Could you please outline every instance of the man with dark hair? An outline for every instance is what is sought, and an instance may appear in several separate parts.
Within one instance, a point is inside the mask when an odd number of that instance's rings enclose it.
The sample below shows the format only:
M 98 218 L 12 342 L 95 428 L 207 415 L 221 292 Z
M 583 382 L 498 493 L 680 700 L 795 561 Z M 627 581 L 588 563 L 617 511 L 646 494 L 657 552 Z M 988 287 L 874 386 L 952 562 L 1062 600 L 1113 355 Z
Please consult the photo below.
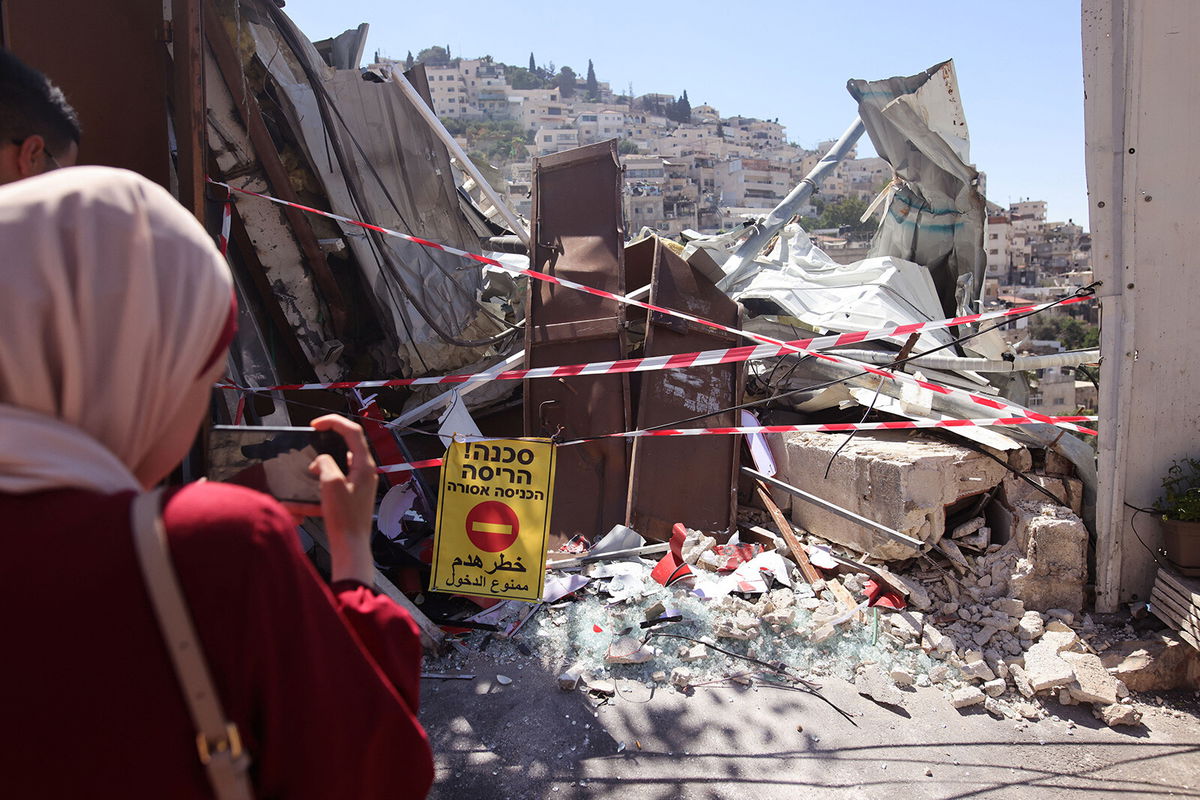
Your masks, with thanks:
M 0 50 L 0 184 L 5 184 L 61 167 L 74 165 L 77 158 L 81 129 L 76 113 L 66 100 L 61 90 L 55 86 L 41 73 L 29 67 L 5 50 Z

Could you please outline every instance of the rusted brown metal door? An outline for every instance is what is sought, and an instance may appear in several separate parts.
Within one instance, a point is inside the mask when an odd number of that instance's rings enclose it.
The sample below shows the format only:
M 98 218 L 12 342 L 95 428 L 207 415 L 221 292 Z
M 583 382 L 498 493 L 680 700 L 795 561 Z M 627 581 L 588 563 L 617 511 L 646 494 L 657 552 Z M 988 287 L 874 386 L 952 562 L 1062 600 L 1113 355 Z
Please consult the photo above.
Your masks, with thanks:
M 737 473 L 741 436 L 715 436 L 644 438 L 634 439 L 626 523 L 649 540 L 664 541 L 670 538 L 672 525 L 679 522 L 697 530 L 725 532 L 735 524 Z M 737 425 L 738 411 L 729 411 L 689 422 L 683 420 L 733 406 L 742 393 L 743 364 L 727 364 L 641 373 L 636 399 L 637 428 L 667 425 L 683 429 Z M 626 249 L 627 270 L 631 284 L 651 284 L 650 303 L 740 328 L 741 307 L 668 248 L 659 238 L 640 241 Z M 730 347 L 739 343 L 734 335 L 650 311 L 646 329 L 645 356 L 651 357 Z
M 78 163 L 117 166 L 135 171 L 169 188 L 171 167 L 167 127 L 167 103 L 171 77 L 166 47 L 170 29 L 164 23 L 163 0 L 114 0 L 105 3 L 92 0 L 62 0 L 53 4 L 34 0 L 4 0 L 3 5 L 5 45 L 20 59 L 43 72 L 60 87 L 79 115 L 83 131 Z M 193 19 L 180 24 L 190 48 Z
M 607 141 L 534 160 L 532 199 L 531 268 L 615 293 L 624 293 L 623 234 L 620 200 L 621 175 L 615 141 Z M 611 301 L 541 281 L 530 281 L 527 309 L 526 365 L 536 367 L 618 359 L 623 356 L 624 307 Z M 614 439 L 564 447 L 559 450 L 551 534 L 551 547 L 579 533 L 593 539 L 624 520 L 628 466 L 626 441 Z M 626 430 L 630 420 L 628 380 L 623 374 L 525 381 L 525 431 L 528 436 L 548 437 L 560 433 L 565 440 Z

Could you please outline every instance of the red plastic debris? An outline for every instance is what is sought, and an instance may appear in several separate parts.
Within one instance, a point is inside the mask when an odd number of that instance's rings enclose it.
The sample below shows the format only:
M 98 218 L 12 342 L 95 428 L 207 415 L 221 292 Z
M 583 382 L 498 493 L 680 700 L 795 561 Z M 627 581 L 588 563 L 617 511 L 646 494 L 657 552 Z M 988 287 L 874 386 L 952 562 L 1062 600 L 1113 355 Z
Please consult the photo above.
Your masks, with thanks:
M 673 527 L 668 551 L 652 570 L 651 577 L 657 582 L 664 586 L 669 586 L 683 579 L 693 577 L 690 567 L 684 560 L 682 556 L 682 545 L 686 536 L 686 527 L 681 523 L 676 523 Z
M 904 610 L 907 604 L 904 596 L 897 592 L 881 585 L 873 579 L 868 579 L 864 584 L 864 590 L 868 598 L 868 607 L 880 606 L 897 610 Z

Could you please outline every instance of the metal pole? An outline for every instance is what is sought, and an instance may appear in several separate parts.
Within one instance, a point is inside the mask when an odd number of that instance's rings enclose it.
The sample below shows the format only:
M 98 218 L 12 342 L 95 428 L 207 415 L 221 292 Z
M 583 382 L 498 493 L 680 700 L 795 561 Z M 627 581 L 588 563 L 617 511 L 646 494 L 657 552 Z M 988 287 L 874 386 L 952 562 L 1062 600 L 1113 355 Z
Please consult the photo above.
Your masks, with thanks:
M 531 243 L 529 234 L 516 215 L 505 203 L 444 126 L 434 112 L 401 72 L 392 69 L 391 78 L 414 106 L 434 132 L 458 161 L 463 170 L 469 174 L 502 216 L 509 227 L 528 247 Z
M 924 542 L 901 533 L 816 496 L 748 467 L 742 466 L 742 472 L 803 500 L 818 506 L 839 516 L 880 533 L 890 538 L 920 551 L 923 546 Z
M 718 284 L 724 291 L 735 282 L 778 232 L 794 217 L 803 203 L 810 197 L 817 186 L 850 151 L 865 131 L 865 126 L 857 116 L 854 121 L 821 160 L 769 214 L 756 223 L 754 232 L 738 248 L 723 267 L 726 277 Z

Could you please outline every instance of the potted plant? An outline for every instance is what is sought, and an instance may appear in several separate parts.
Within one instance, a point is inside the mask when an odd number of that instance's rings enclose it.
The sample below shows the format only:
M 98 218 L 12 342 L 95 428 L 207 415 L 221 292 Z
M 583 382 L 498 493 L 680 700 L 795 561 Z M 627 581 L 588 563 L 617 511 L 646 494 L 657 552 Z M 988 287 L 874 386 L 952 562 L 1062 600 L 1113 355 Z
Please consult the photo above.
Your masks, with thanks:
M 1174 461 L 1162 481 L 1163 493 L 1153 508 L 1162 516 L 1163 538 L 1163 548 L 1172 563 L 1188 574 L 1200 570 L 1200 459 L 1187 458 Z

